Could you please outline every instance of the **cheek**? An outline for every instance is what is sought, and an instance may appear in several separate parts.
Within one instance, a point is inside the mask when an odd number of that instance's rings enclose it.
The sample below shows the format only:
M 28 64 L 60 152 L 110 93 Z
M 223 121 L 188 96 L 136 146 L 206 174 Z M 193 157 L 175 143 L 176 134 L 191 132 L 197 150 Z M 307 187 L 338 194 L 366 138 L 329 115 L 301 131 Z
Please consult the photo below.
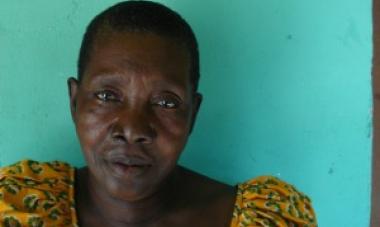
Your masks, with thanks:
M 190 124 L 190 115 L 186 113 L 179 113 L 175 114 L 159 114 L 157 115 L 159 119 L 157 127 L 158 134 L 157 140 L 157 144 L 161 146 L 162 154 L 166 160 L 176 160 L 182 151 L 186 143 L 189 134 Z
M 107 129 L 107 119 L 105 119 L 104 115 L 99 114 L 94 108 L 83 106 L 83 108 L 79 108 L 77 113 L 76 120 L 76 128 L 77 132 L 83 151 L 87 153 L 90 152 L 95 151 L 99 146 L 103 139 L 106 135 Z
M 186 108 L 175 110 L 167 110 L 158 108 L 154 112 L 156 119 L 153 120 L 153 122 L 158 122 L 158 127 L 165 131 L 173 137 L 173 138 L 186 137 L 188 136 L 191 124 L 191 108 L 189 107 L 184 107 Z

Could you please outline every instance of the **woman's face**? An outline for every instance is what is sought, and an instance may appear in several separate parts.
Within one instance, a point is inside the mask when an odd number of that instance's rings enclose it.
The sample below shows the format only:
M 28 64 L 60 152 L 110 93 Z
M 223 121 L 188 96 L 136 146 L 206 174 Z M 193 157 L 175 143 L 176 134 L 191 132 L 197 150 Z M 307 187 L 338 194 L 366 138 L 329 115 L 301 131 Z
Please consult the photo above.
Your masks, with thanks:
M 190 78 L 190 60 L 189 55 L 185 48 L 172 39 L 149 33 L 119 33 L 116 32 L 97 38 L 80 84 L 73 79 L 69 79 L 72 113 L 79 139 L 92 177 L 99 186 L 115 197 L 131 201 L 143 198 L 152 194 L 175 168 L 179 156 L 185 145 L 197 112 L 201 99 L 200 95 L 193 93 Z

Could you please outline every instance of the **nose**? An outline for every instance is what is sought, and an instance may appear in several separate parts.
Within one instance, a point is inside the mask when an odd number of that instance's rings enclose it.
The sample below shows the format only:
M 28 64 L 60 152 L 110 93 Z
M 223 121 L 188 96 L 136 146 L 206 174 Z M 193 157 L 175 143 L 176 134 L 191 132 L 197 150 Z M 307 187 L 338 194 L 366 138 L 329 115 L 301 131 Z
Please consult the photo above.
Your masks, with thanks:
M 127 110 L 120 113 L 115 121 L 112 126 L 112 138 L 126 142 L 130 144 L 151 144 L 156 136 L 156 133 L 149 119 L 149 113 L 143 113 L 136 111 Z

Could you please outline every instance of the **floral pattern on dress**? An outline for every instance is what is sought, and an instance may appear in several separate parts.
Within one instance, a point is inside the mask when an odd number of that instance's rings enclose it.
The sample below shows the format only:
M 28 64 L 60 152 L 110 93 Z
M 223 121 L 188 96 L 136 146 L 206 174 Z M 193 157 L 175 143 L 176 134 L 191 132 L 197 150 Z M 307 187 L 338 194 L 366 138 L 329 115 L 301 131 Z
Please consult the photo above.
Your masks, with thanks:
M 49 162 L 45 163 L 28 160 L 24 160 L 7 167 L 0 168 L 0 226 L 9 227 L 78 227 L 74 201 L 74 168 L 63 162 Z M 238 185 L 237 194 L 230 227 L 317 227 L 316 218 L 309 198 L 305 195 L 299 192 L 291 185 L 271 176 L 262 176 Z
M 30 160 L 25 160 L 0 169 L 0 226 L 11 227 L 54 227 L 77 226 L 77 221 L 74 202 L 74 168 L 63 162 L 58 161 L 46 163 L 38 162 Z
M 262 176 L 238 185 L 235 205 L 232 219 L 230 227 L 317 227 L 316 217 L 312 207 L 310 199 L 305 195 L 297 191 L 293 186 L 282 181 L 277 178 L 270 176 Z

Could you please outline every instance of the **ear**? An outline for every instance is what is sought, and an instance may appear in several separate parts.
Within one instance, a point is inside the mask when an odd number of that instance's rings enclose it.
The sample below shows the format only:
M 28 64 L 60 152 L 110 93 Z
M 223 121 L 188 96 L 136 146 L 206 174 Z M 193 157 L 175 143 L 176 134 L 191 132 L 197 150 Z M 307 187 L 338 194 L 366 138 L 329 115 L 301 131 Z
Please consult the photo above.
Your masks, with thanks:
M 193 107 L 192 114 L 191 125 L 189 134 L 191 134 L 192 131 L 195 124 L 197 115 L 201 105 L 203 97 L 201 96 L 203 95 L 197 92 L 194 94 L 193 101 Z
M 68 86 L 68 90 L 69 94 L 70 104 L 71 115 L 74 122 L 75 122 L 75 118 L 77 99 L 77 95 L 79 86 L 79 82 L 75 78 L 71 77 L 67 80 Z

